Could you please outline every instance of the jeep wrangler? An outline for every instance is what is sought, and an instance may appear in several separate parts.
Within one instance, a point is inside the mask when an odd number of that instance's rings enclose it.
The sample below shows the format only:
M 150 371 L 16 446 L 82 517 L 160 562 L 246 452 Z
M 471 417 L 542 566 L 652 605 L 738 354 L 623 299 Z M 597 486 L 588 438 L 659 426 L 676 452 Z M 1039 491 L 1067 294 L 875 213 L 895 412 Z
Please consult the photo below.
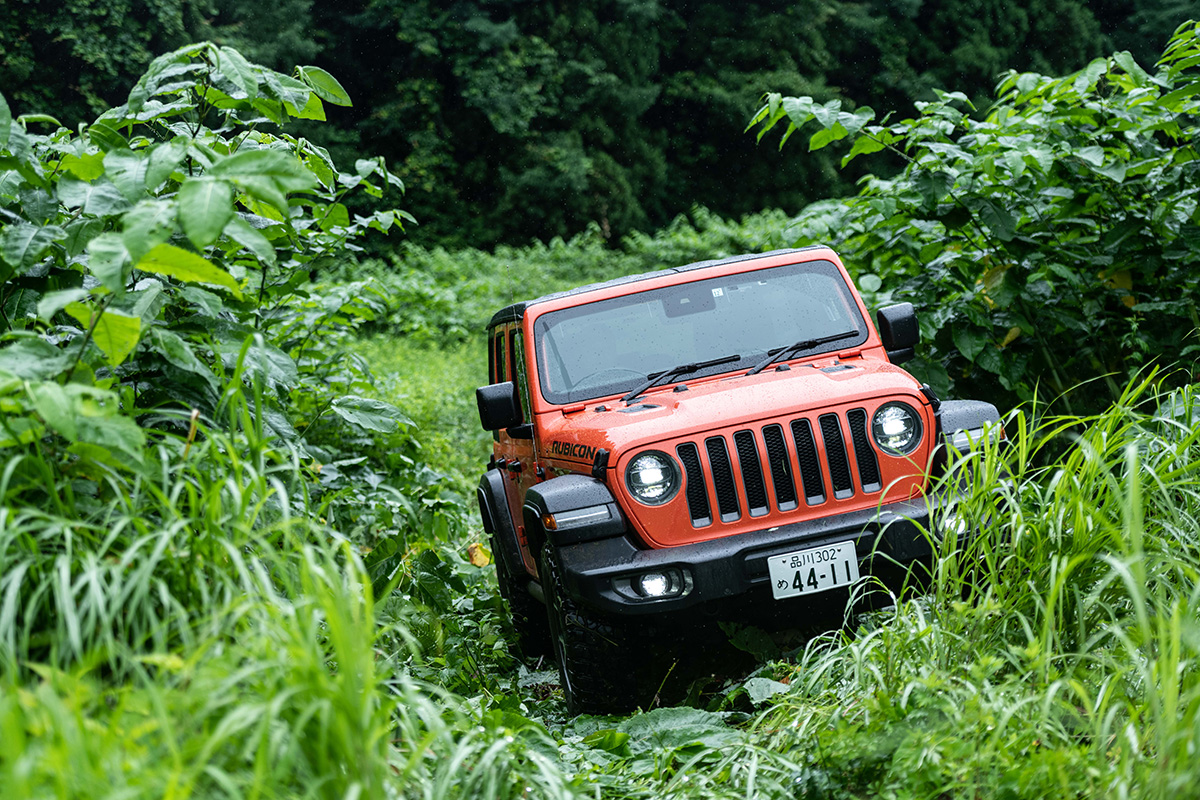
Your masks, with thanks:
M 519 649 L 528 657 L 554 653 L 570 712 L 625 710 L 648 702 L 675 660 L 700 641 L 677 635 L 690 626 L 725 621 L 796 628 L 845 609 L 855 587 L 871 575 L 885 586 L 900 586 L 913 563 L 929 563 L 939 497 L 927 490 L 944 454 L 964 451 L 1000 418 L 994 405 L 976 401 L 942 401 L 898 365 L 911 358 L 920 333 L 911 303 L 879 309 L 876 328 L 838 255 L 822 246 L 706 261 L 578 288 L 502 308 L 488 323 L 489 385 L 476 390 L 481 423 L 494 437 L 493 453 L 477 490 L 482 523 L 491 538 L 500 592 L 510 607 Z

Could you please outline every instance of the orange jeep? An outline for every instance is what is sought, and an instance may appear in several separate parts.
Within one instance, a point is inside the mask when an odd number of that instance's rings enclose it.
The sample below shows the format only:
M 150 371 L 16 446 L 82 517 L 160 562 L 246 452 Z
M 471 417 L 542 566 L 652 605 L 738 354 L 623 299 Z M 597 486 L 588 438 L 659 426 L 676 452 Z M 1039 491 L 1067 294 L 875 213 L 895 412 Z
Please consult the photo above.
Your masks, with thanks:
M 511 305 L 495 314 L 488 326 L 489 385 L 476 390 L 482 426 L 494 434 L 493 455 L 478 487 L 483 528 L 491 535 L 500 590 L 510 606 L 520 649 L 528 656 L 554 651 L 570 711 L 620 710 L 647 702 L 682 649 L 699 643 L 677 633 L 698 622 L 733 621 L 794 628 L 846 606 L 851 588 L 869 573 L 896 587 L 911 563 L 931 558 L 928 532 L 939 498 L 926 493 L 939 444 L 952 441 L 959 450 L 999 417 L 994 405 L 975 401 L 942 401 L 897 365 L 912 357 L 919 334 L 911 303 L 880 309 L 877 330 L 837 255 L 824 246 L 707 261 L 618 279 Z

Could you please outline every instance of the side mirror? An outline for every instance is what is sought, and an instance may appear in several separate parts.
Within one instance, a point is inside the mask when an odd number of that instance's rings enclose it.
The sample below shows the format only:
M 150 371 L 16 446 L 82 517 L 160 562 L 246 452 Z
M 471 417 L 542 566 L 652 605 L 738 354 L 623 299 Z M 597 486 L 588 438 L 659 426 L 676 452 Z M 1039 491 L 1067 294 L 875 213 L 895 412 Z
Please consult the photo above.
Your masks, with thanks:
M 920 334 L 915 312 L 911 303 L 905 302 L 877 310 L 877 320 L 878 330 L 889 359 L 894 364 L 900 364 L 911 360 L 915 355 L 915 345 L 919 342 Z
M 481 424 L 484 430 L 495 431 L 519 425 L 524 421 L 514 382 L 509 381 L 477 388 L 476 395 Z

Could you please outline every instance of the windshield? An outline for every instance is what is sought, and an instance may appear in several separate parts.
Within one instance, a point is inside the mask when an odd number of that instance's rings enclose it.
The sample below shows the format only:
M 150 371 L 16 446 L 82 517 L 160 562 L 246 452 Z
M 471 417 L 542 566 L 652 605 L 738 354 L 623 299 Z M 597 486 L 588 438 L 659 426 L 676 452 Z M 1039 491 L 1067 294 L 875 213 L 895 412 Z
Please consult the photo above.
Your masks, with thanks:
M 820 261 L 763 269 L 667 287 L 551 312 L 538 317 L 534 329 L 541 392 L 546 400 L 559 405 L 628 392 L 655 374 L 679 365 L 714 360 L 724 361 L 679 377 L 677 381 L 745 369 L 761 362 L 767 352 L 798 342 L 856 330 L 857 335 L 825 344 L 801 355 L 807 356 L 862 344 L 867 338 L 867 326 L 836 265 Z M 722 360 L 731 353 L 740 356 L 736 361 Z

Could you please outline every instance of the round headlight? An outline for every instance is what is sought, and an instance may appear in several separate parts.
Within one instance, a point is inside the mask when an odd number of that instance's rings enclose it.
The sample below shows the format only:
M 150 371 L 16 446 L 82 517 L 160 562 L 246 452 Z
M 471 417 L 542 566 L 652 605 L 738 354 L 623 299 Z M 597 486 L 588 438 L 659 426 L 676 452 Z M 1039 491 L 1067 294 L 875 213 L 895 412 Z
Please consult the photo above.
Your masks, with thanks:
M 914 409 L 903 403 L 894 402 L 885 404 L 876 411 L 872 423 L 872 435 L 878 446 L 886 452 L 895 455 L 905 455 L 915 450 L 921 439 L 922 427 L 919 415 Z
M 626 470 L 626 484 L 633 497 L 640 502 L 649 505 L 658 505 L 666 502 L 674 496 L 681 483 L 678 471 L 673 460 L 665 454 L 657 451 L 647 451 L 633 458 Z

